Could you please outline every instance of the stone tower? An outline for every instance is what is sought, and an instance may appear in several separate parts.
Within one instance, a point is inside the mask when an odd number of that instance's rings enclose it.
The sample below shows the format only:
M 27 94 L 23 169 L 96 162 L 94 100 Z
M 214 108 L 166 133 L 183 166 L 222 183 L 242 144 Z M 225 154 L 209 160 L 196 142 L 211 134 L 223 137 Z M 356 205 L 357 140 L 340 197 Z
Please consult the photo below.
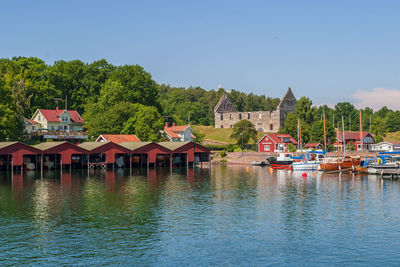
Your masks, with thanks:
M 277 107 L 278 112 L 279 110 L 280 123 L 280 127 L 284 127 L 284 123 L 286 119 L 288 113 L 293 112 L 296 110 L 296 105 L 297 101 L 292 92 L 291 87 L 289 87 L 286 93 L 282 99 L 281 100 Z

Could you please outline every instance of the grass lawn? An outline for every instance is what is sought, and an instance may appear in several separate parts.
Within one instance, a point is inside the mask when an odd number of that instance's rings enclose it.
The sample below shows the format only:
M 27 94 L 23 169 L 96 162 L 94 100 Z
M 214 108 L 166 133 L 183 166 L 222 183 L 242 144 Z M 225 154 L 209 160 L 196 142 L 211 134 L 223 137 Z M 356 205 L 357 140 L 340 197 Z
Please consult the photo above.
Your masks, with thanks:
M 205 135 L 205 140 L 209 140 L 221 142 L 221 144 L 232 144 L 236 143 L 235 140 L 229 138 L 232 133 L 233 129 L 231 128 L 216 128 L 213 126 L 203 126 L 191 125 L 191 126 L 195 131 Z M 262 138 L 265 134 L 264 132 L 257 132 L 257 141 Z M 250 141 L 251 144 L 254 141 Z
M 385 139 L 384 137 L 384 141 L 393 142 L 400 142 L 400 132 L 394 132 L 390 133 L 387 133 Z

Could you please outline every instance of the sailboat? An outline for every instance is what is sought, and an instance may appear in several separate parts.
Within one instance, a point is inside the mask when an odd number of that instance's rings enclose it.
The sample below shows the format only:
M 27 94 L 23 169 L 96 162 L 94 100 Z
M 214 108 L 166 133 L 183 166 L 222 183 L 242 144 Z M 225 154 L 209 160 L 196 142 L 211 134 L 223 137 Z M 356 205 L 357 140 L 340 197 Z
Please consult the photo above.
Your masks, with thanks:
M 321 170 L 325 172 L 330 172 L 341 171 L 352 170 L 356 168 L 356 167 L 360 165 L 360 158 L 358 157 L 342 156 L 344 157 L 340 158 L 339 149 L 339 142 L 337 139 L 337 144 L 338 155 L 337 159 L 333 158 L 326 158 L 321 161 L 320 166 Z M 342 131 L 343 145 L 345 146 L 345 142 L 344 127 L 343 116 L 342 119 Z M 338 134 L 339 132 L 339 123 L 338 121 Z M 339 136 L 339 134 L 336 135 Z

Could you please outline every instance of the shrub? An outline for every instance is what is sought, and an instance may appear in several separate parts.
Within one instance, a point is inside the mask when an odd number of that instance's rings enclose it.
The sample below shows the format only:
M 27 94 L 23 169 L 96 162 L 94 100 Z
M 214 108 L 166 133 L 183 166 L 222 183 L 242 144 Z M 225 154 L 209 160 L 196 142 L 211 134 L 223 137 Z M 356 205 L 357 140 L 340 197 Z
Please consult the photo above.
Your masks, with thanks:
M 205 145 L 205 147 L 206 147 L 213 151 L 220 151 L 225 150 L 226 146 L 224 145 L 213 145 L 209 144 L 211 145 Z
M 227 153 L 224 149 L 220 154 L 221 157 L 226 157 Z
M 292 144 L 288 144 L 288 148 L 289 152 L 296 152 L 297 151 L 296 147 Z

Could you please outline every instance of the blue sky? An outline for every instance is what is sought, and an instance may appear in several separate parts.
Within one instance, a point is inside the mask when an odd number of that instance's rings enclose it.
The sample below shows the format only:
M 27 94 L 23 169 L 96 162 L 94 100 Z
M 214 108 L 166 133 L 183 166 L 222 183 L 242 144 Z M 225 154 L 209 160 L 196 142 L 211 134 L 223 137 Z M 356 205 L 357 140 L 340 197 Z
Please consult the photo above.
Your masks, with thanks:
M 139 64 L 152 74 L 156 82 L 180 86 L 200 86 L 206 89 L 215 89 L 220 85 L 227 89 L 233 89 L 276 97 L 281 97 L 289 85 L 296 96 L 310 96 L 315 104 L 331 104 L 340 101 L 350 101 L 359 106 L 388 104 L 391 108 L 400 109 L 400 104 L 395 98 L 400 99 L 400 15 L 400 1 L 192 1 L 38 1 L 3 1 L 0 13 L 0 21 L 3 26 L 0 36 L 0 57 L 35 56 L 43 59 L 50 64 L 59 59 L 79 59 L 88 62 L 103 58 L 116 65 L 129 64 Z

